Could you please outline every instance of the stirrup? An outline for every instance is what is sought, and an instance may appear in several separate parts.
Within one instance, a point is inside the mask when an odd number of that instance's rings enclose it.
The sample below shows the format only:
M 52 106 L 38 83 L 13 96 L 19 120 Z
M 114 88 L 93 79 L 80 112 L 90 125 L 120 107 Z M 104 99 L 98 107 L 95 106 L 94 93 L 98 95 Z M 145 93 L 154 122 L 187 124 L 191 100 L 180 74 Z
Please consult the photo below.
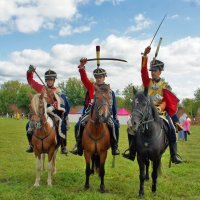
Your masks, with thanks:
M 122 156 L 127 159 L 134 161 L 135 159 L 135 155 L 131 155 L 130 152 L 130 148 L 129 148 L 125 150 L 123 154 L 122 152 Z M 125 153 L 128 152 L 129 151 L 129 153 Z
M 75 155 L 79 154 L 78 153 L 77 143 L 73 148 L 73 149 L 69 151 L 71 153 Z
M 112 149 L 112 155 L 119 155 L 120 153 L 119 149 Z
M 177 154 L 172 157 L 171 158 L 172 163 L 178 164 L 183 163 L 183 161 L 180 155 Z
M 33 151 L 33 147 L 31 146 L 29 146 L 26 151 L 28 153 L 32 153 Z
M 64 154 L 68 154 L 68 150 L 67 150 L 66 146 L 65 146 L 61 148 L 61 153 Z

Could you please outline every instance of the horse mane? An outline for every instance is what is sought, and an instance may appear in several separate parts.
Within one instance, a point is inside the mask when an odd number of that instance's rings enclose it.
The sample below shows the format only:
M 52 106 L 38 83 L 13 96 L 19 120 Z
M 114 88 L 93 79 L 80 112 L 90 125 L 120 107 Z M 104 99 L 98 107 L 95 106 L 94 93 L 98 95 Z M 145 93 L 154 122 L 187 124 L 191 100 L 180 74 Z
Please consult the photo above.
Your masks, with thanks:
M 152 108 L 152 116 L 156 122 L 160 122 L 160 119 L 157 109 L 149 95 L 147 95 L 142 91 L 136 91 L 135 96 L 143 96 L 141 97 L 149 99 L 151 108 Z
M 39 112 L 40 95 L 42 94 L 36 94 L 32 97 L 31 101 L 30 106 L 31 104 L 31 107 L 36 114 L 37 116 Z

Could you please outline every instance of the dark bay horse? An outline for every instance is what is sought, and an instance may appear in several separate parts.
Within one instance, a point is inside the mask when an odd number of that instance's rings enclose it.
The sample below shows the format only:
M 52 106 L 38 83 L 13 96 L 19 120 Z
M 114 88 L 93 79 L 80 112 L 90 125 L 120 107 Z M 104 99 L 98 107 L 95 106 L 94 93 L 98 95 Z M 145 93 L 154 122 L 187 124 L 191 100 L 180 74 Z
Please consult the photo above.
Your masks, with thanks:
M 148 89 L 144 88 L 144 92 L 138 92 L 134 89 L 133 110 L 131 120 L 132 127 L 131 128 L 136 134 L 136 143 L 137 159 L 139 167 L 140 173 L 139 177 L 140 179 L 140 184 L 139 197 L 142 198 L 144 194 L 144 181 L 149 179 L 149 164 L 151 160 L 153 165 L 152 178 L 152 192 L 156 192 L 157 178 L 161 163 L 161 159 L 162 155 L 166 149 L 168 144 L 166 139 L 166 135 L 165 131 L 169 131 L 168 128 L 164 126 L 164 122 L 160 118 L 158 114 L 157 108 L 156 108 L 148 95 Z
M 110 86 L 105 84 L 100 86 L 99 88 L 96 84 L 95 87 L 95 99 L 93 107 L 92 107 L 89 119 L 83 132 L 83 137 L 82 142 L 86 164 L 86 179 L 84 187 L 86 191 L 89 187 L 89 179 L 90 175 L 94 173 L 94 165 L 99 173 L 99 176 L 101 180 L 100 188 L 100 192 L 104 193 L 106 190 L 105 191 L 104 178 L 105 172 L 104 165 L 106 160 L 107 154 L 107 152 L 110 146 L 110 135 L 108 127 L 106 123 L 107 123 L 108 119 L 110 116 L 110 103 L 112 96 L 110 88 Z M 90 166 L 91 162 L 92 160 L 92 166 Z
M 31 98 L 30 109 L 30 127 L 32 128 L 33 132 L 32 141 L 31 141 L 36 158 L 36 179 L 34 185 L 35 186 L 39 186 L 40 181 L 40 177 L 41 171 L 44 167 L 44 154 L 47 153 L 48 155 L 48 176 L 47 181 L 48 185 L 52 185 L 52 176 L 56 171 L 55 161 L 56 159 L 56 155 L 59 145 L 57 141 L 56 130 L 51 119 L 47 114 L 46 109 L 47 102 L 50 103 L 49 101 L 53 98 L 52 97 L 50 98 L 48 93 L 43 90 L 42 94 L 36 94 Z

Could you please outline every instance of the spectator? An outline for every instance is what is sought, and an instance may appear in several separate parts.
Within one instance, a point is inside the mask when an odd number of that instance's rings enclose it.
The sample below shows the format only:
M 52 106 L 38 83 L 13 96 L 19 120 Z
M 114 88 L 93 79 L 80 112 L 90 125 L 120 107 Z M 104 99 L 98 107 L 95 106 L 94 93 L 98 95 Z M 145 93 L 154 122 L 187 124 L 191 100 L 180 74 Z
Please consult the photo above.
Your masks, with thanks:
M 179 132 L 178 130 L 178 140 L 183 139 L 181 140 L 185 140 L 184 134 L 184 130 L 180 130 Z M 187 117 L 187 114 L 185 113 L 183 113 L 179 120 L 181 125 L 183 126 L 183 123 Z
M 183 123 L 184 133 L 184 140 L 187 141 L 187 135 L 190 135 L 190 127 L 191 119 L 188 117 L 187 116 Z

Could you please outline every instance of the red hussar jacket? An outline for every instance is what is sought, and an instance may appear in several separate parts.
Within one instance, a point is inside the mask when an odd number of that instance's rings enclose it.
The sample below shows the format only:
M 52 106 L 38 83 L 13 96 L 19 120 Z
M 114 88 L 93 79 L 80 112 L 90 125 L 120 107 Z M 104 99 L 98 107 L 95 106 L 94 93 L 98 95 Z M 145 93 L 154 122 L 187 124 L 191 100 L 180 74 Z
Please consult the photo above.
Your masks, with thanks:
M 148 87 L 149 89 L 149 93 L 150 97 L 153 93 L 155 96 L 156 92 L 159 97 L 159 94 L 162 98 L 160 104 L 163 102 L 167 103 L 166 104 L 165 110 L 167 111 L 170 117 L 171 117 L 177 112 L 179 99 L 168 89 L 168 84 L 163 81 L 162 80 L 157 83 L 154 83 L 157 87 L 158 87 L 156 91 L 152 91 L 153 86 L 152 88 L 151 85 L 152 87 L 153 82 L 151 78 L 149 78 L 149 75 L 147 67 L 147 61 L 148 61 L 147 57 L 143 57 L 142 59 L 142 63 L 141 74 L 143 85 L 144 87 Z
M 33 72 L 28 72 L 27 70 L 27 80 L 30 86 L 34 89 L 39 93 L 41 93 L 45 86 L 41 84 L 40 84 L 33 79 Z M 50 88 L 54 91 L 56 91 L 57 88 L 54 87 Z
M 85 106 L 89 106 L 88 105 L 92 100 L 93 102 L 94 96 L 94 87 L 91 81 L 88 79 L 85 69 L 81 68 L 83 69 L 79 69 L 80 75 L 81 76 L 81 80 L 83 83 L 88 92 L 88 96 L 86 97 L 85 102 L 84 101 Z

